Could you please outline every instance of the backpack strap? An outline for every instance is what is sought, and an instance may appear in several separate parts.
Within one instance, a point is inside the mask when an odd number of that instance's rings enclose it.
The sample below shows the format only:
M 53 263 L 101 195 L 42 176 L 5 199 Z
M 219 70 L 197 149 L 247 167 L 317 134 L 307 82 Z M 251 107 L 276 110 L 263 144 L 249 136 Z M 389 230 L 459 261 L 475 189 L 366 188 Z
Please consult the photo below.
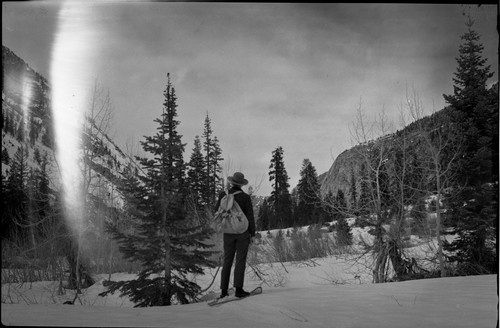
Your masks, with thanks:
M 220 207 L 225 208 L 223 209 L 228 210 L 232 207 L 234 199 L 234 195 L 243 192 L 240 190 L 230 194 L 228 190 L 226 190 L 224 191 L 226 195 L 221 199 L 221 202 Z M 230 199 L 228 196 L 233 194 L 233 198 Z M 224 198 L 226 198 L 226 200 L 224 203 Z

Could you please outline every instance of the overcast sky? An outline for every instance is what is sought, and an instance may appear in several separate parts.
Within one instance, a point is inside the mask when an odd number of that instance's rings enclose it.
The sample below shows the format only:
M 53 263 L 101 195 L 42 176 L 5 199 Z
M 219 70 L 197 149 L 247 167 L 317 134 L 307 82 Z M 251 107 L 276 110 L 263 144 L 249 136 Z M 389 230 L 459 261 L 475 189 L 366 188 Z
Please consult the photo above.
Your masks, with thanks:
M 202 135 L 206 113 L 211 118 L 214 135 L 218 137 L 229 172 L 242 171 L 252 185 L 263 181 L 256 194 L 269 195 L 271 188 L 268 177 L 271 154 L 278 146 L 283 146 L 285 163 L 292 188 L 296 186 L 303 159 L 309 159 L 319 174 L 326 172 L 340 153 L 353 146 L 349 125 L 356 120 L 355 112 L 360 103 L 370 118 L 384 109 L 397 128 L 400 107 L 404 100 L 406 85 L 411 86 L 418 92 L 428 114 L 445 106 L 442 94 L 451 94 L 460 38 L 465 29 L 463 12 L 471 14 L 485 50 L 484 54 L 495 73 L 493 80 L 498 81 L 498 39 L 496 6 L 464 7 L 460 5 L 255 3 L 109 2 L 105 4 L 89 4 L 81 28 L 90 33 L 84 44 L 90 50 L 88 72 L 99 79 L 104 87 L 109 89 L 114 107 L 113 125 L 110 134 L 122 149 L 128 140 L 142 141 L 144 135 L 155 135 L 157 124 L 152 121 L 161 115 L 166 76 L 169 72 L 178 97 L 179 131 L 186 146 L 185 160 L 189 160 L 195 135 Z M 34 2 L 2 2 L 2 43 L 50 81 L 51 58 L 60 20 L 60 3 Z M 72 12 L 72 22 L 79 23 L 79 9 Z

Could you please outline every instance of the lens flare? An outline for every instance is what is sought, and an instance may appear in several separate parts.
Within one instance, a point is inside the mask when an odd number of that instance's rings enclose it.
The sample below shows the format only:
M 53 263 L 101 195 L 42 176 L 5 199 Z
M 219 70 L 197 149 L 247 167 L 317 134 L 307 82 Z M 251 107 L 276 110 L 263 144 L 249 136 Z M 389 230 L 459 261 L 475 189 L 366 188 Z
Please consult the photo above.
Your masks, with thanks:
M 66 220 L 75 232 L 82 233 L 84 214 L 83 209 L 84 203 L 82 165 L 82 149 L 81 144 L 84 115 L 91 87 L 94 70 L 95 59 L 93 55 L 96 49 L 96 39 L 95 26 L 93 25 L 94 15 L 92 11 L 93 6 L 84 2 L 69 1 L 63 3 L 59 11 L 58 24 L 52 51 L 51 65 L 52 101 L 57 160 L 60 170 Z

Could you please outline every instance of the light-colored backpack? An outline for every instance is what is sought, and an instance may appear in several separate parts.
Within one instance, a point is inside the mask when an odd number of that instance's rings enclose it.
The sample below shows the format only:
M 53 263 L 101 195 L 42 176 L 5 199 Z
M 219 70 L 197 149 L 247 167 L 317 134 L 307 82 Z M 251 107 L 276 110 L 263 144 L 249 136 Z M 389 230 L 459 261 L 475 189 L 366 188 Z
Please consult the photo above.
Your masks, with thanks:
M 248 228 L 249 223 L 247 218 L 241 209 L 239 205 L 234 199 L 235 194 L 241 193 L 241 191 L 238 191 L 232 194 L 231 194 L 226 191 L 226 195 L 221 199 L 220 205 L 214 216 L 214 225 L 216 232 L 228 233 L 237 234 L 245 232 Z

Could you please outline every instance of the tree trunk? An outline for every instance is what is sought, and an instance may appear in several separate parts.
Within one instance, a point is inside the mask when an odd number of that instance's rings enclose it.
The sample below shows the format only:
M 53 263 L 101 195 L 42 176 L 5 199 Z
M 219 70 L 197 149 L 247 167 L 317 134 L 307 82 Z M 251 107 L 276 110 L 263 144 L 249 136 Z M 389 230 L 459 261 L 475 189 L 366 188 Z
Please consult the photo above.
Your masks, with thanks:
M 375 266 L 373 272 L 373 279 L 374 283 L 382 283 L 386 281 L 386 269 L 385 269 L 387 261 L 387 246 L 383 240 L 382 227 L 380 222 L 377 222 L 376 229 L 376 234 L 375 239 L 376 237 L 375 246 L 376 257 Z M 376 217 L 380 218 L 380 215 Z
M 35 229 L 34 222 L 29 228 L 31 241 L 33 249 L 34 258 L 37 259 L 37 246 L 35 234 Z M 34 218 L 33 220 L 35 220 Z
M 409 273 L 406 266 L 405 265 L 406 261 L 402 258 L 402 253 L 401 255 L 400 249 L 395 240 L 391 240 L 388 245 L 389 247 L 388 253 L 397 278 L 401 278 L 409 274 Z
M 166 241 L 164 265 L 165 269 L 165 283 L 164 281 L 165 289 L 165 300 L 164 298 L 165 305 L 171 305 L 171 298 L 172 294 L 171 287 L 171 251 L 170 238 L 167 236 L 165 236 Z
M 436 219 L 436 236 L 438 244 L 438 255 L 437 253 L 438 258 L 441 275 L 441 277 L 445 277 L 446 275 L 445 268 L 444 268 L 443 247 L 443 243 L 441 237 L 441 212 L 440 201 L 441 197 L 440 193 L 438 193 L 436 209 L 437 214 Z
M 81 235 L 79 232 L 78 239 L 77 247 L 76 266 L 76 284 L 77 294 L 80 294 L 81 292 L 81 274 L 80 265 L 81 267 L 80 258 L 80 247 L 81 239 L 80 235 Z
M 164 185 L 162 183 L 160 193 L 162 201 L 162 229 L 164 248 L 164 268 L 165 274 L 163 287 L 165 292 L 162 296 L 162 305 L 171 305 L 171 241 L 169 233 L 167 227 L 167 220 L 168 222 L 167 213 L 167 197 Z M 162 173 L 164 177 L 164 172 L 162 172 Z
M 373 279 L 374 283 L 382 283 L 386 281 L 386 271 L 387 257 L 387 253 L 383 247 L 382 247 L 377 254 L 377 256 L 374 270 L 373 271 Z

